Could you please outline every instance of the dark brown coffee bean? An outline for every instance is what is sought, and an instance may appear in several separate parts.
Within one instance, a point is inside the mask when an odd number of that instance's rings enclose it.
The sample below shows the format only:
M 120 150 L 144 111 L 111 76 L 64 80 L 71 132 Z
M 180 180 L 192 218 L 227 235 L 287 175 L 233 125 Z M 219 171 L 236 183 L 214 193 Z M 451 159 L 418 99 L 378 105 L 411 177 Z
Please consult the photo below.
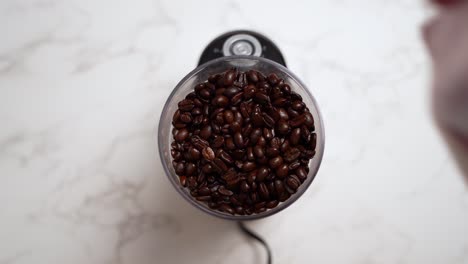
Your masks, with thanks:
M 244 172 L 248 172 L 252 171 L 256 168 L 256 164 L 253 162 L 247 161 L 243 163 L 242 169 Z
M 236 146 L 232 138 L 233 137 L 228 137 L 230 138 L 226 138 L 225 141 L 225 145 L 228 150 L 232 150 L 236 149 Z
M 306 122 L 306 118 L 305 115 L 300 115 L 298 116 L 293 119 L 289 121 L 291 127 L 299 127 Z
M 241 149 L 237 149 L 233 151 L 232 152 L 231 154 L 232 156 L 235 160 L 242 160 L 244 158 L 245 154 L 245 150 Z
M 287 120 L 289 120 L 289 116 L 287 112 L 284 108 L 280 108 L 279 110 L 278 108 L 278 114 L 279 112 L 280 119 Z
M 257 90 L 256 89 L 254 85 L 250 84 L 248 86 L 244 88 L 243 93 L 244 98 L 247 100 L 248 100 L 254 97 L 255 94 Z
M 283 143 L 281 144 L 280 151 L 283 153 L 287 152 L 291 147 L 288 139 L 285 139 Z
M 256 145 L 253 149 L 254 155 L 258 158 L 263 158 L 265 155 L 264 151 L 262 147 L 258 145 Z
M 234 215 L 235 212 L 233 208 L 230 206 L 226 204 L 222 204 L 219 206 L 219 210 L 220 210 L 227 213 Z
M 209 147 L 207 147 L 202 150 L 202 156 L 207 160 L 211 161 L 215 159 L 215 154 L 213 150 Z
M 234 115 L 232 111 L 231 110 L 228 110 L 224 111 L 224 119 L 225 123 L 230 124 L 233 122 L 234 122 Z
M 187 99 L 181 100 L 178 104 L 179 109 L 183 111 L 191 111 L 195 106 L 193 100 Z
M 311 149 L 315 150 L 316 149 L 317 137 L 316 133 L 313 133 L 311 137 L 312 137 L 311 140 L 310 145 Z
M 291 105 L 292 108 L 297 111 L 302 111 L 304 109 L 305 105 L 302 101 L 294 101 Z
M 279 149 L 272 147 L 270 147 L 266 149 L 266 156 L 270 158 L 272 158 L 277 157 L 280 153 Z
M 173 119 L 172 118 L 173 122 L 177 122 L 179 120 L 181 113 L 180 109 L 178 109 L 174 112 Z
M 252 171 L 250 172 L 249 172 L 247 176 L 247 180 L 248 184 L 252 185 L 255 181 L 257 177 L 257 171 Z
M 298 168 L 297 168 L 295 172 L 298 178 L 302 181 L 303 181 L 307 178 L 307 174 L 308 174 L 305 169 L 304 167 L 300 167 Z
M 246 156 L 247 160 L 252 161 L 256 160 L 255 159 L 254 152 L 253 154 L 253 149 L 252 147 L 248 147 L 247 149 Z
M 294 146 L 295 145 L 299 144 L 301 131 L 300 128 L 297 128 L 293 129 L 290 135 L 289 141 L 290 139 L 290 144 Z
M 257 193 L 255 192 L 251 192 L 250 194 L 250 198 L 252 202 L 253 203 L 257 203 L 259 201 L 259 197 Z
M 187 123 L 187 124 L 192 122 L 192 117 L 190 113 L 186 112 L 187 113 L 184 113 L 180 115 L 180 119 L 182 122 Z
M 187 184 L 190 190 L 194 190 L 196 188 L 198 184 L 196 180 L 196 177 L 190 176 L 192 177 L 188 177 Z
M 235 209 L 235 213 L 241 215 L 245 215 L 245 212 L 243 207 L 241 206 L 236 206 Z
M 230 129 L 232 132 L 233 133 L 237 133 L 241 132 L 241 128 L 242 129 L 240 124 L 238 122 L 234 122 L 230 124 Z
M 311 113 L 310 112 L 306 112 L 305 114 L 304 112 L 304 124 L 308 127 L 310 128 L 314 126 L 314 119 Z
M 283 164 L 283 158 L 281 156 L 277 156 L 277 157 L 270 159 L 269 164 L 271 168 L 277 168 Z
M 194 148 L 190 148 L 189 151 L 190 155 L 190 159 L 193 160 L 199 160 L 201 155 L 200 151 L 198 149 Z
M 283 186 L 283 181 L 278 179 L 274 181 L 275 189 L 278 196 L 281 196 L 285 191 L 284 184 Z
M 219 155 L 220 159 L 221 159 L 225 162 L 229 164 L 230 164 L 234 163 L 234 159 L 227 153 L 225 151 L 221 151 L 221 153 Z
M 288 170 L 294 170 L 298 168 L 301 164 L 298 160 L 295 161 L 289 164 L 288 168 L 290 169 Z
M 287 164 L 284 164 L 282 165 L 278 167 L 277 166 L 276 173 L 277 177 L 281 178 L 285 178 L 288 174 L 289 173 L 289 169 Z
M 278 149 L 281 147 L 281 139 L 277 137 L 274 137 L 270 142 L 270 146 Z
M 242 134 L 240 132 L 236 132 L 234 135 L 234 143 L 235 143 L 237 147 L 242 148 L 244 147 L 244 142 Z
M 256 92 L 254 96 L 254 100 L 258 103 L 262 104 L 266 104 L 270 103 L 270 99 L 266 93 L 259 91 L 257 92 Z
M 292 148 L 286 152 L 283 157 L 286 162 L 289 163 L 290 163 L 298 159 L 301 153 L 298 148 Z
M 269 175 L 270 171 L 267 167 L 263 166 L 258 169 L 257 174 L 256 180 L 259 182 L 263 182 L 268 175 Z
M 212 104 L 219 107 L 226 107 L 229 103 L 229 98 L 223 95 L 218 95 L 212 100 Z
M 264 147 L 267 145 L 266 140 L 263 136 L 260 136 L 257 142 L 257 145 Z
M 230 196 L 233 195 L 233 192 L 227 189 L 223 186 L 220 186 L 218 190 L 218 192 L 222 195 L 226 196 Z
M 197 136 L 194 136 L 190 138 L 191 143 L 192 141 L 193 146 L 199 150 L 203 150 L 205 148 L 209 146 L 209 143 L 205 140 Z
M 212 197 L 211 199 L 211 196 L 197 196 L 196 199 L 197 201 L 201 201 L 206 202 L 211 201 Z
M 212 146 L 215 148 L 218 148 L 223 146 L 224 142 L 224 137 L 220 136 L 215 136 L 215 137 L 212 142 Z
M 271 140 L 274 136 L 273 131 L 272 129 L 264 128 L 263 131 L 263 135 L 266 140 Z
M 237 74 L 238 73 L 234 70 L 230 70 L 226 72 L 223 78 L 223 83 L 225 87 L 227 87 L 233 85 L 234 82 Z
M 280 80 L 280 78 L 274 73 L 272 73 L 268 75 L 268 79 L 267 77 L 269 83 L 273 86 L 277 84 Z
M 287 105 L 288 101 L 286 98 L 282 97 L 275 99 L 272 104 L 275 106 L 279 107 L 283 107 L 283 106 Z
M 250 187 L 246 181 L 242 181 L 240 184 L 240 188 L 242 192 L 246 193 L 250 191 Z
M 278 122 L 276 126 L 277 131 L 282 135 L 284 135 L 288 133 L 290 128 L 288 122 L 285 120 L 282 120 L 278 121 Z
M 265 183 L 263 182 L 261 182 L 258 187 L 259 188 L 258 191 L 260 195 L 261 198 L 265 200 L 269 200 L 270 196 L 268 189 Z
M 171 151 L 171 156 L 172 156 L 174 160 L 179 160 L 183 157 L 182 156 L 181 152 L 177 151 L 173 149 Z
M 254 111 L 252 114 L 252 121 L 254 126 L 259 127 L 264 125 L 264 120 L 260 112 L 258 111 Z
M 242 100 L 243 94 L 243 92 L 240 92 L 238 93 L 231 98 L 231 104 L 234 106 L 238 105 Z
M 208 125 L 204 126 L 200 131 L 200 137 L 206 140 L 207 139 L 211 137 L 212 133 L 212 127 Z
M 196 164 L 191 163 L 187 163 L 185 166 L 185 174 L 188 176 L 192 176 L 195 172 L 197 168 L 195 165 Z
M 247 73 L 247 79 L 251 82 L 255 83 L 259 81 L 257 72 L 253 70 L 249 70 Z
M 223 96 L 224 95 L 228 97 L 228 98 L 232 98 L 235 95 L 241 91 L 238 87 L 232 86 L 229 87 L 224 90 Z
M 178 130 L 177 135 L 176 133 L 175 139 L 177 142 L 181 143 L 186 140 L 189 135 L 189 131 L 185 128 L 181 128 L 183 129 Z
M 278 200 L 272 200 L 266 203 L 266 207 L 270 209 L 274 208 L 278 206 L 279 202 Z
M 202 171 L 207 174 L 212 172 L 213 170 L 212 165 L 209 163 L 208 163 L 204 165 L 203 164 Z
M 219 169 L 220 171 L 225 172 L 229 169 L 228 168 L 226 164 L 220 159 L 219 158 L 215 158 L 213 161 L 213 165 Z
M 198 190 L 199 195 L 203 196 L 210 195 L 211 193 L 210 189 L 206 186 L 204 187 L 203 187 L 199 189 Z
M 265 113 L 262 114 L 264 124 L 268 127 L 271 128 L 273 128 L 275 124 L 275 120 L 269 115 Z
M 301 183 L 300 182 L 297 178 L 298 177 L 294 177 L 290 176 L 286 179 L 286 185 L 290 188 L 295 192 L 299 187 Z

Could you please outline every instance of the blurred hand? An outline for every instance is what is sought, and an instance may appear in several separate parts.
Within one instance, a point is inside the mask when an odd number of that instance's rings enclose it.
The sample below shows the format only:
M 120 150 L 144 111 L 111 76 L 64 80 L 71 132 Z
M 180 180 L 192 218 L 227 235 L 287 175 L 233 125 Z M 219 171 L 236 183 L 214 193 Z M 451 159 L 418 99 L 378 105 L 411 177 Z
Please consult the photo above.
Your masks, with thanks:
M 433 60 L 433 105 L 434 115 L 437 122 L 456 157 L 456 158 L 468 180 L 468 1 L 456 0 L 432 0 L 440 9 L 436 17 L 431 20 L 423 29 L 424 37 L 426 43 Z

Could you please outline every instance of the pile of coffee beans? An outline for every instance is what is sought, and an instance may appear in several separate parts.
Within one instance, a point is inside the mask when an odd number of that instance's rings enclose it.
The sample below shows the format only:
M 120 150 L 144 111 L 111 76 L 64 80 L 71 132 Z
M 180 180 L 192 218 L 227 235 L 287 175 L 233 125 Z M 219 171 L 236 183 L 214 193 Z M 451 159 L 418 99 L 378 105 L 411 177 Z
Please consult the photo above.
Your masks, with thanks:
M 316 138 L 314 118 L 298 93 L 291 91 L 291 87 L 273 72 L 267 76 L 253 70 L 242 72 L 230 68 L 228 71 L 210 76 L 208 80 L 195 86 L 193 91 L 178 103 L 178 108 L 173 116 L 173 141 L 171 147 L 171 154 L 173 158 L 173 166 L 182 186 L 188 188 L 191 194 L 197 200 L 205 203 L 212 209 L 231 214 L 246 215 L 263 212 L 276 206 L 294 194 L 306 179 L 309 171 L 308 162 L 315 156 Z

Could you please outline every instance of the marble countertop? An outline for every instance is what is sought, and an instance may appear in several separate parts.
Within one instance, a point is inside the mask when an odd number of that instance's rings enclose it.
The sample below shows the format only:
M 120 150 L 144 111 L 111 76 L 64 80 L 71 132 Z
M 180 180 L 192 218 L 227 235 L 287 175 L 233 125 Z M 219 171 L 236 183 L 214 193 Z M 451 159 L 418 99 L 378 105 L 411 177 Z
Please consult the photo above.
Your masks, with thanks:
M 0 200 L 0 264 L 47 263 L 115 263 L 119 264 L 172 263 L 264 263 L 265 254 L 259 246 L 241 234 L 233 223 L 208 216 L 192 207 L 175 192 L 163 172 L 158 155 L 156 139 L 157 124 L 163 104 L 176 83 L 195 66 L 202 49 L 213 38 L 226 31 L 236 29 L 252 29 L 270 36 L 283 51 L 289 67 L 308 85 L 321 107 L 326 127 L 326 151 L 320 171 L 310 189 L 291 207 L 271 217 L 247 224 L 271 242 L 275 263 L 427 263 L 456 264 L 468 263 L 468 192 L 431 119 L 429 105 L 430 64 L 420 37 L 419 28 L 432 11 L 420 1 L 409 0 L 247 1 L 143 1 L 90 0 L 82 1 L 36 0 L 2 0 L 0 4 Z

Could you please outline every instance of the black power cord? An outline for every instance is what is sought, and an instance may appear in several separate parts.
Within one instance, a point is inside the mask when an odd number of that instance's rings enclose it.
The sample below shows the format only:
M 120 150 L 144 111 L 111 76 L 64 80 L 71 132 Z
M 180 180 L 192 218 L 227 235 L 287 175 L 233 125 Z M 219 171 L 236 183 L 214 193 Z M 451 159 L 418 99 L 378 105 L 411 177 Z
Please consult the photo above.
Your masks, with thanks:
M 270 248 L 268 244 L 265 240 L 255 233 L 245 226 L 244 222 L 237 222 L 240 229 L 240 230 L 248 236 L 256 240 L 263 245 L 267 253 L 267 264 L 272 264 L 272 253 Z

